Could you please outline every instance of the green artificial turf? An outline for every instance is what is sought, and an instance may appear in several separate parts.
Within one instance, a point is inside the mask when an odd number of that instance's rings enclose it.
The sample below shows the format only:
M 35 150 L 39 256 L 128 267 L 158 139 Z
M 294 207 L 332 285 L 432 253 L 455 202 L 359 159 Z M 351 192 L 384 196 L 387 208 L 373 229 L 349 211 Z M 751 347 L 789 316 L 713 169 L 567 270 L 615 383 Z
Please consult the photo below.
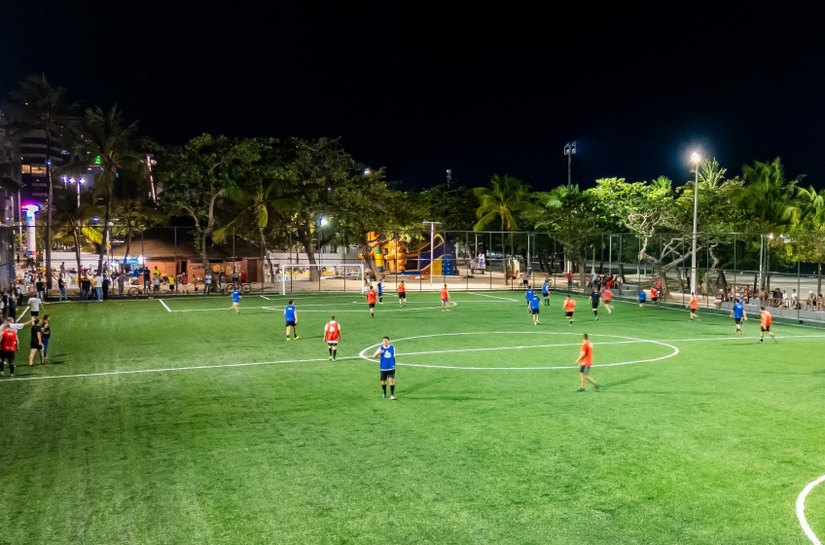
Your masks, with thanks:
M 573 326 L 563 318 L 562 296 L 555 293 L 535 327 L 519 292 L 454 293 L 450 312 L 441 311 L 438 293 L 410 293 L 406 309 L 388 295 L 371 319 L 364 301 L 355 295 L 295 295 L 301 340 L 285 341 L 282 296 L 244 296 L 239 316 L 231 312 L 229 297 L 49 304 L 44 311 L 52 315 L 51 363 L 28 367 L 28 330 L 22 332 L 16 379 L 1 378 L 0 545 L 81 543 L 98 544 L 807 544 L 794 507 L 804 486 L 825 473 L 823 394 L 825 390 L 825 330 L 775 323 L 778 341 L 758 345 L 758 316 L 745 323 L 743 337 L 736 337 L 731 318 L 708 313 L 691 323 L 685 309 L 655 309 L 622 302 L 595 322 L 586 299 L 580 297 Z M 364 360 L 386 334 L 398 351 L 397 401 L 382 399 L 377 362 Z M 594 376 L 605 388 L 579 394 L 576 360 L 583 331 L 594 342 Z M 820 539 L 825 539 L 825 482 L 811 491 L 804 506 L 807 520 Z M 332 313 L 343 326 L 337 362 L 331 363 L 321 333 Z

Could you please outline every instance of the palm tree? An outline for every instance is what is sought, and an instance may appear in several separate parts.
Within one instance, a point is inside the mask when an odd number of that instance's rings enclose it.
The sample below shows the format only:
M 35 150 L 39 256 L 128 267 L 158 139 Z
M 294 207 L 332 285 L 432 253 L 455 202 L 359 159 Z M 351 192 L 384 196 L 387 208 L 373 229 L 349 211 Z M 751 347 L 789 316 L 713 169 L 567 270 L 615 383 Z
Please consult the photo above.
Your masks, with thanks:
M 67 103 L 64 87 L 52 87 L 44 73 L 29 75 L 19 83 L 19 88 L 11 93 L 15 109 L 15 119 L 12 125 L 12 130 L 40 130 L 46 134 L 45 159 L 48 188 L 46 207 L 45 259 L 47 288 L 51 288 L 52 284 L 51 249 L 54 208 L 53 203 L 53 181 L 51 148 L 56 137 L 61 136 L 66 129 L 65 122 L 68 116 L 74 109 L 76 105 Z
M 753 228 L 761 234 L 787 231 L 799 217 L 800 210 L 794 199 L 799 179 L 787 180 L 779 157 L 768 163 L 756 161 L 753 166 L 744 165 L 742 177 L 744 184 L 735 200 L 750 221 Z M 762 288 L 770 289 L 769 266 L 769 253 L 766 251 L 765 274 Z
M 822 292 L 822 264 L 825 259 L 825 189 L 819 191 L 811 185 L 808 189 L 801 187 L 797 189 L 797 201 L 800 211 L 800 216 L 795 228 L 795 237 L 801 241 L 808 257 L 817 262 L 817 294 Z
M 472 227 L 476 231 L 480 231 L 492 223 L 498 221 L 501 231 L 502 255 L 505 265 L 505 277 L 507 273 L 507 267 L 505 241 L 505 231 L 513 231 L 519 228 L 514 214 L 530 207 L 530 191 L 528 186 L 517 178 L 507 175 L 495 175 L 491 178 L 490 187 L 473 188 L 473 192 L 479 202 L 479 206 L 476 211 L 477 223 Z
M 125 126 L 122 117 L 122 113 L 115 104 L 107 113 L 98 106 L 85 110 L 84 125 L 93 154 L 100 156 L 102 171 L 95 176 L 95 194 L 103 199 L 104 211 L 103 235 L 97 270 L 102 273 L 104 256 L 110 241 L 110 225 L 112 201 L 120 171 L 129 168 L 141 169 L 138 156 L 132 152 L 132 146 L 137 128 L 137 121 Z

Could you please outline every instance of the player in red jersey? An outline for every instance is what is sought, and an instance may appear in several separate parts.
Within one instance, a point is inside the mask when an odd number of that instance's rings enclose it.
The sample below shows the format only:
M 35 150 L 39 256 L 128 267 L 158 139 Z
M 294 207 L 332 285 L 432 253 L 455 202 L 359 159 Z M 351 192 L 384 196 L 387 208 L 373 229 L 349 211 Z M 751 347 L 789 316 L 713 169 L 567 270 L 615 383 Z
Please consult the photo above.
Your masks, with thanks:
M 448 307 L 449 305 L 449 294 L 446 282 L 441 290 L 441 301 L 442 311 L 446 311 L 450 309 Z
M 328 346 L 329 353 L 330 355 L 329 360 L 336 361 L 337 349 L 338 344 L 341 338 L 340 324 L 335 320 L 335 316 L 333 315 L 330 321 L 325 325 L 324 334 L 324 341 Z
M 18 346 L 18 338 L 16 329 L 7 326 L 0 334 L 0 376 L 5 374 L 4 366 L 7 362 L 9 366 L 10 376 L 14 378 L 15 363 L 15 356 Z M 9 322 L 13 322 L 13 318 L 9 318 Z
M 608 314 L 612 314 L 612 291 L 608 286 L 603 289 L 602 299 L 602 303 L 605 308 L 608 312 Z
M 694 318 L 698 318 L 697 310 L 698 308 L 698 301 L 695 293 L 691 293 L 691 296 L 688 307 L 690 311 L 690 320 L 693 320 Z
M 761 345 L 764 341 L 764 336 L 766 332 L 776 341 L 774 333 L 771 330 L 772 320 L 772 316 L 770 312 L 762 305 L 760 308 L 761 311 L 760 316 L 760 338 L 759 342 Z
M 406 306 L 406 287 L 405 282 L 406 281 L 402 280 L 397 287 L 397 293 L 400 306 Z
M 573 316 L 575 309 L 575 302 L 570 295 L 567 295 L 563 305 L 563 308 L 565 312 L 565 316 L 569 321 L 569 325 L 572 326 L 573 320 Z
M 366 295 L 367 300 L 371 317 L 374 318 L 375 314 L 375 307 L 377 300 L 377 295 L 372 285 L 370 285 Z

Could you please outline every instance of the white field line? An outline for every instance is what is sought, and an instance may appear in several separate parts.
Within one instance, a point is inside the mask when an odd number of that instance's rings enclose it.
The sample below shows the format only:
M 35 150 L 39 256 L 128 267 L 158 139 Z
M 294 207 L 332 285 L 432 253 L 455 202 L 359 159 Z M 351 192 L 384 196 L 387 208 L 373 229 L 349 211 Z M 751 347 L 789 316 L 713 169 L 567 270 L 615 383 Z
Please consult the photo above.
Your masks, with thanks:
M 796 511 L 797 517 L 805 534 L 812 543 L 814 545 L 822 545 L 822 543 L 815 534 L 808 523 L 804 513 L 804 506 L 807 495 L 818 485 L 825 481 L 825 474 L 817 479 L 807 484 L 798 497 L 796 503 Z
M 518 299 L 514 299 L 496 296 L 475 292 L 466 292 L 473 295 L 474 295 L 496 299 L 504 301 L 513 302 L 519 302 L 519 300 Z
M 29 310 L 30 306 L 26 306 L 19 316 L 14 319 L 17 321 L 21 321 L 22 319 Z
M 262 295 L 258 296 L 262 298 L 263 298 L 263 299 L 271 301 L 272 299 L 266 296 Z
M 164 299 L 158 299 L 162 306 L 164 306 L 166 310 L 170 313 L 172 312 L 172 311 L 168 305 L 162 300 Z

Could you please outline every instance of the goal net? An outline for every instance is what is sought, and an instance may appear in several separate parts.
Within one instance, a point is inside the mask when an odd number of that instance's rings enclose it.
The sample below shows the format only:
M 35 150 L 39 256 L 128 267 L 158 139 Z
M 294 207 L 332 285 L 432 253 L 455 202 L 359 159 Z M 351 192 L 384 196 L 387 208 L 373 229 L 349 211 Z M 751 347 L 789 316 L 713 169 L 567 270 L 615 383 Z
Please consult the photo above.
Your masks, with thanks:
M 364 285 L 364 264 L 326 264 L 320 263 L 318 264 L 289 264 L 281 265 L 280 272 L 281 294 L 285 295 L 293 292 L 307 291 L 352 292 L 360 293 Z

